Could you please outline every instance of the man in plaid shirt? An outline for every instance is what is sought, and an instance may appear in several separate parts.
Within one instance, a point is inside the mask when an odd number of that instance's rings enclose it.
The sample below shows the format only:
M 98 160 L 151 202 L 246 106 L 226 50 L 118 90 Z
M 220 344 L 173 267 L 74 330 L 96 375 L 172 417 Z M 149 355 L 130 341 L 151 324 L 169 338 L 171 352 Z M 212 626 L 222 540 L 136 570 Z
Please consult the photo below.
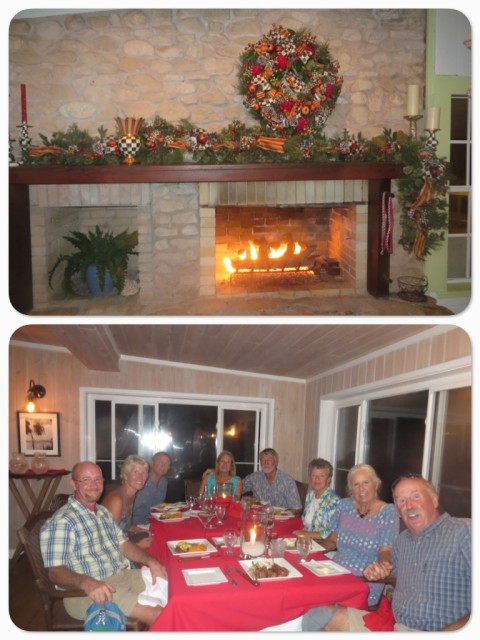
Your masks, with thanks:
M 140 547 L 126 538 L 107 509 L 97 503 L 103 491 L 104 481 L 101 470 L 96 464 L 89 462 L 79 462 L 73 468 L 70 482 L 74 491 L 67 504 L 58 510 L 43 526 L 40 533 L 40 544 L 43 558 L 50 580 L 60 588 L 76 588 L 85 592 L 85 598 L 65 598 L 64 603 L 67 612 L 74 618 L 85 619 L 87 608 L 93 600 L 98 606 L 107 601 L 114 601 L 125 614 L 149 625 L 161 614 L 162 607 L 141 605 L 137 601 L 137 596 L 146 588 L 140 570 L 130 568 L 130 561 L 148 566 L 151 572 L 153 584 L 159 578 L 167 578 L 165 567 Z

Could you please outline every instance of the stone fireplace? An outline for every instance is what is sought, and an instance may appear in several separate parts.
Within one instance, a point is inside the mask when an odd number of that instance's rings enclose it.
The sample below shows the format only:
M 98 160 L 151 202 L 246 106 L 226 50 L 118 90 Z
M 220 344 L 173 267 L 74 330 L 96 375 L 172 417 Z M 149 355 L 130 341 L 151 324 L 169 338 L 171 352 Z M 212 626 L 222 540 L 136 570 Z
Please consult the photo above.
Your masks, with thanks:
M 61 237 L 74 230 L 85 231 L 99 224 L 116 233 L 126 228 L 139 231 L 139 255 L 131 260 L 129 278 L 139 282 L 140 303 L 187 301 L 209 296 L 260 295 L 286 295 L 290 296 L 350 294 L 388 295 L 389 256 L 379 253 L 380 210 L 378 205 L 382 191 L 390 189 L 390 178 L 400 175 L 400 165 L 361 163 L 357 165 L 326 163 L 321 165 L 187 165 L 165 167 L 25 168 L 11 169 L 11 218 L 16 223 L 11 229 L 11 242 L 17 227 L 23 247 L 21 261 L 16 251 L 11 251 L 11 299 L 23 297 L 31 278 L 31 300 L 19 302 L 17 309 L 46 309 L 61 295 L 48 287 L 48 272 L 59 254 L 73 248 Z M 225 257 L 236 257 L 249 238 L 275 246 L 284 238 L 296 236 L 302 246 L 310 251 L 313 261 L 306 275 L 295 269 L 293 275 L 275 271 L 250 277 L 228 274 L 223 263 Z M 28 247 L 31 254 L 31 271 L 28 262 Z
M 139 301 L 146 303 L 162 300 L 178 300 L 201 296 L 288 292 L 292 295 L 304 295 L 306 291 L 319 295 L 328 290 L 348 289 L 352 292 L 364 292 L 366 285 L 366 213 L 367 181 L 296 181 L 287 183 L 276 182 L 179 184 L 65 185 L 33 186 L 30 191 L 32 235 L 33 294 L 35 307 L 47 306 L 59 294 L 48 287 L 47 274 L 58 254 L 71 251 L 72 247 L 63 237 L 74 230 L 85 232 L 98 224 L 116 233 L 126 228 L 139 231 L 138 255 L 130 260 L 129 277 L 139 282 Z M 257 243 L 262 241 L 275 245 L 288 236 L 293 237 L 309 250 L 316 268 L 304 274 L 297 271 L 292 274 L 273 272 L 252 277 L 247 274 L 230 275 L 223 262 L 224 257 L 235 256 L 250 237 Z M 339 265 L 329 271 L 328 264 Z

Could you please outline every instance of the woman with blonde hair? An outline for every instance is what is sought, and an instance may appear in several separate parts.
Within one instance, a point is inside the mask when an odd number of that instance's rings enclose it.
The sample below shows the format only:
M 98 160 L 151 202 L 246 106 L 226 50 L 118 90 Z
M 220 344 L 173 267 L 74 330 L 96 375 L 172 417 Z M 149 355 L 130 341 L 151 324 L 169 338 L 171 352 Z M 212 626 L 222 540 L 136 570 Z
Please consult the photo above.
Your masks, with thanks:
M 135 497 L 138 491 L 142 489 L 147 479 L 148 475 L 149 466 L 145 459 L 137 455 L 129 455 L 122 464 L 120 472 L 120 476 L 122 483 L 120 487 L 107 494 L 103 500 L 102 503 L 112 514 L 116 522 L 122 530 L 125 535 L 134 541 L 139 543 L 141 547 L 147 547 L 150 542 L 147 532 L 132 524 L 132 509 Z M 136 532 L 141 535 L 142 531 L 145 537 L 143 540 L 139 541 L 139 536 L 135 537 Z
M 232 484 L 232 494 L 235 499 L 240 499 L 242 494 L 242 480 L 236 474 L 236 467 L 234 457 L 232 453 L 228 451 L 223 451 L 218 455 L 215 469 L 207 469 L 202 476 L 202 481 L 199 492 L 200 494 L 213 495 L 216 483 L 227 483 Z
M 349 497 L 341 499 L 331 521 L 332 531 L 321 543 L 328 552 L 336 549 L 335 562 L 345 567 L 355 575 L 362 575 L 365 567 L 373 562 L 391 564 L 393 543 L 399 532 L 399 518 L 394 504 L 388 504 L 378 497 L 381 481 L 373 467 L 368 464 L 357 464 L 350 469 L 347 476 L 347 490 Z M 326 625 L 332 613 L 324 607 L 310 610 L 303 618 L 302 627 L 303 631 L 316 630 Z M 384 587 L 382 583 L 369 583 L 368 606 L 377 605 Z

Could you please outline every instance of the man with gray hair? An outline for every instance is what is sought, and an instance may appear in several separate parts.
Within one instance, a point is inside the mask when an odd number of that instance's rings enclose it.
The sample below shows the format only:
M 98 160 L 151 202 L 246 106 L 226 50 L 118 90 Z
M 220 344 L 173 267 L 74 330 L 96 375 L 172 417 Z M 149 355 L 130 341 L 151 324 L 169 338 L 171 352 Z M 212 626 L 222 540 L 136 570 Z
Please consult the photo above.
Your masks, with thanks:
M 296 514 L 300 514 L 302 510 L 302 504 L 294 478 L 279 469 L 278 466 L 279 457 L 277 452 L 271 448 L 265 448 L 259 455 L 261 470 L 248 475 L 243 481 L 243 489 L 244 493 L 251 491 L 256 499 L 268 502 L 275 506 L 292 510 Z
M 145 525 L 149 524 L 148 517 L 152 507 L 165 501 L 168 485 L 167 475 L 170 469 L 171 463 L 171 458 L 169 454 L 163 451 L 155 453 L 152 459 L 148 477 L 146 482 L 142 489 L 136 494 L 132 512 L 132 523 L 135 525 Z

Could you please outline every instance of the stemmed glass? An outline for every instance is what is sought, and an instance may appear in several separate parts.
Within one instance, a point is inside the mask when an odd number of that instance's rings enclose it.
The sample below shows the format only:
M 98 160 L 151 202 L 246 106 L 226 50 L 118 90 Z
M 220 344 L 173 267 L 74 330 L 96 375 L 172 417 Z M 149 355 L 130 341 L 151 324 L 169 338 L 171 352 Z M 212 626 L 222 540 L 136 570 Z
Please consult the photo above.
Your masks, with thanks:
M 208 510 L 204 511 L 200 511 L 196 513 L 198 517 L 202 523 L 205 529 L 213 529 L 215 525 L 212 522 L 215 516 L 215 515 L 212 511 Z
M 233 555 L 233 548 L 236 542 L 237 538 L 237 532 L 233 529 L 225 529 L 223 536 L 223 538 L 226 548 L 226 555 Z
M 305 536 L 301 536 L 297 538 L 296 548 L 300 556 L 300 562 L 305 563 L 310 550 L 310 539 Z
M 227 509 L 224 505 L 216 504 L 214 508 L 214 513 L 217 520 L 217 524 L 221 524 L 225 518 Z

